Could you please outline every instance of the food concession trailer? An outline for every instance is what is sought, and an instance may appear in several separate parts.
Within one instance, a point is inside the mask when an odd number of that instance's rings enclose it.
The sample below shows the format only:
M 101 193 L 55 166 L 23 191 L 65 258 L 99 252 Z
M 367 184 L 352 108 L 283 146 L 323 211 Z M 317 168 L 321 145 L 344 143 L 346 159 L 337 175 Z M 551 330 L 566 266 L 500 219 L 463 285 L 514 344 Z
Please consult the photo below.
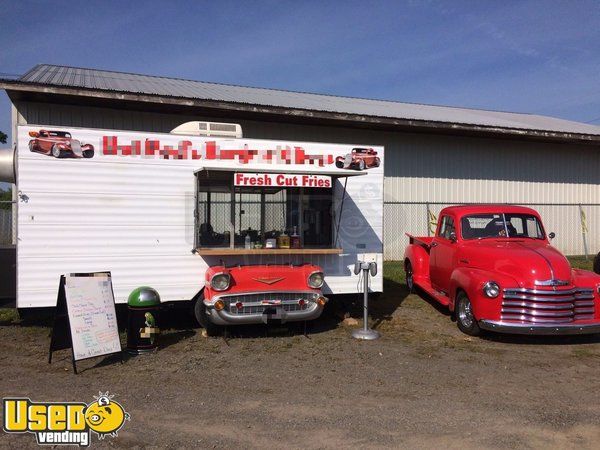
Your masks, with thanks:
M 192 122 L 178 127 L 169 134 L 78 128 L 59 129 L 42 125 L 19 126 L 15 159 L 17 202 L 17 307 L 22 308 L 55 306 L 59 275 L 66 273 L 111 270 L 117 303 L 125 303 L 129 293 L 142 284 L 156 288 L 164 301 L 196 300 L 196 315 L 205 326 L 260 322 L 273 315 L 287 321 L 317 318 L 329 295 L 357 292 L 358 277 L 352 270 L 357 259 L 382 263 L 383 243 L 383 148 L 374 146 L 244 139 L 239 125 Z M 377 164 L 352 164 L 353 154 L 366 148 L 379 159 Z M 370 290 L 382 292 L 382 273 L 371 280 Z

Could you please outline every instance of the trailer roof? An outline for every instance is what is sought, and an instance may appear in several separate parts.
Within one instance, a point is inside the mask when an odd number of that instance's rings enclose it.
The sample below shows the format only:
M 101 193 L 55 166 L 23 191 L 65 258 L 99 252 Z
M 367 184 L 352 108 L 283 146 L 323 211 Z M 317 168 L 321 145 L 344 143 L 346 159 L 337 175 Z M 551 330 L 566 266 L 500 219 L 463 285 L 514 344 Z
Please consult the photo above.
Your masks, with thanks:
M 214 107 L 235 109 L 246 112 L 275 114 L 298 118 L 326 119 L 374 125 L 382 125 L 444 129 L 448 132 L 472 131 L 553 139 L 600 142 L 600 127 L 593 125 L 539 115 L 398 102 L 394 101 L 357 98 L 230 85 L 189 80 L 74 67 L 39 64 L 16 80 L 0 79 L 0 87 L 7 90 L 34 91 L 49 94 L 63 94 L 93 97 L 97 98 L 102 95 L 116 99 L 161 103 L 170 102 L 184 106 L 210 106 L 206 103 L 189 103 L 190 99 L 207 102 L 218 102 Z M 114 97 L 115 93 L 138 95 L 130 98 L 126 96 Z M 186 99 L 189 101 L 177 103 L 177 99 Z M 142 95 L 155 98 L 138 97 Z

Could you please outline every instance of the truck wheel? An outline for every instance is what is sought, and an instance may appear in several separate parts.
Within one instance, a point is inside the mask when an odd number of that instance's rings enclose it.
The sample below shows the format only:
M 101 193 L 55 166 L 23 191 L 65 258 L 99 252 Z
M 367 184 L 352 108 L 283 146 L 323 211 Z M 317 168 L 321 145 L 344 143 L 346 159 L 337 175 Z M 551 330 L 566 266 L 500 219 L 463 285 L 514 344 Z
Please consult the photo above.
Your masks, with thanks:
M 373 167 L 379 167 L 380 165 L 380 158 L 376 157 L 378 158 L 375 158 L 374 164 Z
M 88 150 L 81 151 L 84 158 L 93 158 L 94 154 L 94 150 L 92 149 Z
M 203 302 L 204 298 L 204 294 L 200 294 L 197 298 L 196 302 L 194 306 L 194 314 L 196 319 L 201 326 L 205 329 L 208 336 L 217 336 L 222 334 L 223 327 L 213 324 L 206 313 L 206 307 Z
M 63 158 L 65 154 L 66 153 L 62 150 L 61 150 L 56 144 L 52 146 L 51 151 L 52 155 L 56 158 Z
M 594 259 L 593 266 L 593 271 L 598 274 L 600 274 L 600 253 L 598 253 Z
M 335 164 L 337 168 L 342 169 L 344 165 L 343 161 L 339 160 L 336 160 Z
M 471 302 L 465 293 L 461 291 L 457 296 L 455 310 L 456 319 L 458 327 L 462 332 L 471 336 L 478 336 L 481 331 L 476 319 L 473 314 Z
M 414 291 L 414 276 L 412 266 L 410 262 L 411 261 L 407 261 L 405 265 L 406 284 L 410 294 Z
M 364 160 L 360 159 L 362 160 L 359 160 L 358 165 L 359 170 L 361 170 L 361 171 L 365 169 L 365 164 Z

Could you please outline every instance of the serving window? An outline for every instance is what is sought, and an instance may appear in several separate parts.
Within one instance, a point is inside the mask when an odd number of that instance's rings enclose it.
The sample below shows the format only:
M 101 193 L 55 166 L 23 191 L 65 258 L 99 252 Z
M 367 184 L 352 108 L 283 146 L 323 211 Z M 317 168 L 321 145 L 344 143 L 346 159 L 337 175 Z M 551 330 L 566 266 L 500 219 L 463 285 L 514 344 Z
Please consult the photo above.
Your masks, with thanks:
M 217 171 L 201 171 L 196 174 L 197 180 L 195 227 L 196 248 L 209 249 L 225 248 L 236 249 L 325 249 L 334 247 L 333 192 L 332 182 L 326 187 L 235 186 L 233 172 Z

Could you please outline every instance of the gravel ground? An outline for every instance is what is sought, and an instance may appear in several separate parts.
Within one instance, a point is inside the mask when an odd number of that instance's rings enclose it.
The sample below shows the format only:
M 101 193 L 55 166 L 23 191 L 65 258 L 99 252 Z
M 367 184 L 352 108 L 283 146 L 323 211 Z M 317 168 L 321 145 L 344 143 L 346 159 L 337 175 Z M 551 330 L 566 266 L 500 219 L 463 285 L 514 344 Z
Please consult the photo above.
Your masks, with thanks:
M 383 334 L 380 340 L 361 343 L 350 338 L 351 329 L 328 315 L 315 323 L 306 338 L 296 330 L 251 327 L 238 330 L 229 340 L 202 337 L 201 329 L 194 328 L 182 311 L 171 311 L 162 323 L 169 327 L 161 337 L 161 349 L 153 355 L 128 359 L 123 364 L 111 357 L 80 362 L 81 374 L 73 375 L 69 351 L 56 352 L 52 365 L 47 364 L 49 326 L 42 320 L 30 322 L 18 320 L 12 310 L 0 310 L 0 360 L 3 370 L 0 385 L 1 396 L 26 396 L 35 401 L 91 401 L 99 390 L 110 391 L 132 416 L 118 437 L 92 441 L 92 447 L 138 447 L 269 448 L 390 447 L 419 448 L 598 448 L 600 437 L 600 384 L 597 377 L 600 364 L 600 337 L 538 338 L 491 335 L 474 339 L 461 334 L 445 311 L 416 295 L 407 295 L 397 264 L 386 265 L 386 293 L 373 305 L 372 324 Z M 34 447 L 33 435 L 1 435 L 0 447 Z

